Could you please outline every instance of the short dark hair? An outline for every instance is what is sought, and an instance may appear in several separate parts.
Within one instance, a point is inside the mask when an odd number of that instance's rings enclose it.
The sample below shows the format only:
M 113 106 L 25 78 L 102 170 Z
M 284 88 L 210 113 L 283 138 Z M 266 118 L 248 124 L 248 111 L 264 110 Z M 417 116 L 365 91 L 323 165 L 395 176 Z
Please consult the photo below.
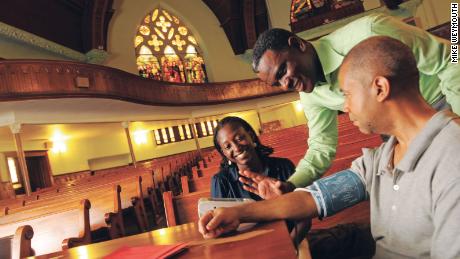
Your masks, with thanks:
M 291 32 L 284 29 L 278 28 L 272 28 L 260 34 L 253 48 L 253 55 L 252 64 L 254 72 L 258 72 L 258 66 L 261 58 L 264 53 L 268 50 L 280 51 L 289 48 L 288 41 L 290 37 L 297 36 Z
M 227 124 L 238 125 L 240 126 L 250 134 L 253 140 L 256 145 L 255 149 L 258 156 L 263 159 L 267 157 L 273 153 L 274 149 L 268 146 L 262 145 L 255 131 L 249 123 L 243 119 L 238 117 L 232 116 L 227 116 L 218 122 L 214 130 L 213 141 L 215 147 L 220 154 L 222 158 L 221 165 L 221 169 L 228 169 L 229 165 L 228 164 L 228 160 L 224 154 L 217 140 L 217 136 L 219 131 Z
M 417 66 L 417 62 L 411 49 L 404 43 L 396 39 L 386 36 L 374 36 L 362 41 L 353 47 L 345 57 L 342 64 L 347 63 L 351 69 L 349 72 L 359 76 L 364 76 L 370 80 L 376 75 L 380 75 L 385 77 L 396 87 L 392 89 L 392 94 L 397 94 L 404 90 L 410 90 L 406 88 L 417 86 L 414 90 L 418 90 L 419 78 L 419 72 Z

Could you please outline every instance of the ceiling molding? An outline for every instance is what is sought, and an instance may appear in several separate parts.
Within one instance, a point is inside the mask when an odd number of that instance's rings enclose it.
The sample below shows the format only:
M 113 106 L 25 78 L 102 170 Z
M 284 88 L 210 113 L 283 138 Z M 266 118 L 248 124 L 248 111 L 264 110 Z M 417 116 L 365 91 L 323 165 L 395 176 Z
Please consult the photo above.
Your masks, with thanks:
M 10 39 L 42 49 L 75 61 L 84 62 L 86 61 L 86 56 L 82 53 L 61 45 L 41 37 L 25 31 L 14 27 L 0 21 L 0 35 L 6 38 Z

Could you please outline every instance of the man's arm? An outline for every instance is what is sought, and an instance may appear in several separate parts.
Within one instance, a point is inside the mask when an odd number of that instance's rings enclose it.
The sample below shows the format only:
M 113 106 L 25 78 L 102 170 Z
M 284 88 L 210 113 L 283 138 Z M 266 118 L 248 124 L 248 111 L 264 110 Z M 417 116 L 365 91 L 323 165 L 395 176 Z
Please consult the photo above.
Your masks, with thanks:
M 366 190 L 364 182 L 358 174 L 350 170 L 345 170 L 328 177 L 320 179 L 310 186 L 304 189 L 298 189 L 303 191 L 296 191 L 273 199 L 230 208 L 220 208 L 206 213 L 199 221 L 199 230 L 205 238 L 213 238 L 225 233 L 236 229 L 240 222 L 249 222 L 268 221 L 282 219 L 298 220 L 320 216 L 321 218 L 333 215 L 338 212 L 346 208 L 354 205 L 366 199 Z
M 272 200 L 267 200 L 239 206 L 226 208 L 219 208 L 213 211 L 208 212 L 199 219 L 199 230 L 205 238 L 213 238 L 225 233 L 236 229 L 240 222 L 252 222 L 269 221 L 283 219 L 293 219 L 298 220 L 306 218 L 317 217 L 317 210 L 316 205 L 310 193 L 306 192 L 295 192 L 280 196 Z
M 296 189 L 296 191 L 306 191 L 311 193 L 315 201 L 317 208 L 319 217 L 321 218 L 331 216 L 345 209 L 363 201 L 367 198 L 366 186 L 364 181 L 359 174 L 349 169 L 347 169 L 320 179 L 316 181 L 311 185 L 305 188 Z
M 315 106 L 308 103 L 301 96 L 301 100 L 304 107 L 304 111 L 308 121 L 309 132 L 308 145 L 308 149 L 303 159 L 302 158 L 297 166 L 296 172 L 287 180 L 297 187 L 304 187 L 309 185 L 314 181 L 322 176 L 322 175 L 329 167 L 336 154 L 336 147 L 338 142 L 337 123 L 337 111 L 331 110 L 325 107 Z

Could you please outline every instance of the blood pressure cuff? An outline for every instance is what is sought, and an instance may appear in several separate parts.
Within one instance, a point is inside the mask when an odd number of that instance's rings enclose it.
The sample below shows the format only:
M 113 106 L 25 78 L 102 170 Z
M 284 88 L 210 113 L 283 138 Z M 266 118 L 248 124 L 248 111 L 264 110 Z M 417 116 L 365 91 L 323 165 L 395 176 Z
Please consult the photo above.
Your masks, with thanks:
M 367 197 L 365 185 L 358 174 L 355 173 L 349 169 L 342 171 L 327 177 L 323 178 L 316 181 L 311 185 L 305 188 L 299 188 L 295 191 L 306 191 L 311 193 L 316 203 L 318 211 L 319 218 L 331 216 L 344 209 L 365 200 Z

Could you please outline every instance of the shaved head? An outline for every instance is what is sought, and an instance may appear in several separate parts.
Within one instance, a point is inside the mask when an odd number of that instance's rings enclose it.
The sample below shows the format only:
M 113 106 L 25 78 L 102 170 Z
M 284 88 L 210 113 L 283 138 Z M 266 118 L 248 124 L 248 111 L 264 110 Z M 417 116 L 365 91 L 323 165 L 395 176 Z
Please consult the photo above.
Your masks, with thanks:
M 339 72 L 339 79 L 340 87 L 345 98 L 343 108 L 349 115 L 350 119 L 354 124 L 359 127 L 360 131 L 366 134 L 388 132 L 392 124 L 392 116 L 382 116 L 382 114 L 395 111 L 407 104 L 423 100 L 418 87 L 419 75 L 415 58 L 410 48 L 403 43 L 390 37 L 382 36 L 376 36 L 367 39 L 361 42 L 352 48 L 344 59 Z
M 387 78 L 392 85 L 391 94 L 393 96 L 414 91 L 418 91 L 419 75 L 415 58 L 410 48 L 400 41 L 386 36 L 375 36 L 367 39 L 354 46 L 346 56 L 342 64 L 345 69 L 346 76 L 362 82 L 365 85 L 369 85 L 376 76 L 381 76 Z

